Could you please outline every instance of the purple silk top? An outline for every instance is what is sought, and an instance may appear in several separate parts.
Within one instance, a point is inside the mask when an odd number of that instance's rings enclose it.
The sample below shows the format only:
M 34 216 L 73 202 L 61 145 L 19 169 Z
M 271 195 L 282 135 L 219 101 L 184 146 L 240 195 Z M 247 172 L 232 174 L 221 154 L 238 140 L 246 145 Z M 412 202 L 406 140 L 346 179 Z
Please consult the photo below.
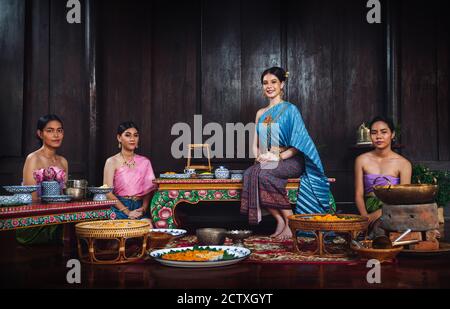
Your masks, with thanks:
M 134 157 L 135 165 L 133 168 L 124 165 L 117 169 L 114 174 L 113 184 L 114 186 L 114 194 L 120 196 L 137 196 L 141 197 L 156 189 L 156 184 L 152 183 L 155 177 L 150 160 L 145 157 L 136 154 Z
M 388 178 L 390 182 L 392 185 L 396 185 L 400 184 L 400 178 L 387 175 L 371 174 L 364 174 L 364 188 L 365 194 L 369 194 L 369 193 L 373 192 L 373 188 L 376 184 L 381 186 L 385 185 L 389 185 L 389 183 L 384 177 Z

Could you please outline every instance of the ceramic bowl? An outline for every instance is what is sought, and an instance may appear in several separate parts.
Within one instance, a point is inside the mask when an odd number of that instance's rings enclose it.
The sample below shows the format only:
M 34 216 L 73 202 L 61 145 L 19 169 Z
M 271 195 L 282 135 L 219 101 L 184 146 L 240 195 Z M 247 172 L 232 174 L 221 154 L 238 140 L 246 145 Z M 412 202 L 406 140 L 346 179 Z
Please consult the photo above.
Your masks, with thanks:
M 97 187 L 88 187 L 89 192 L 93 193 L 94 194 L 93 201 L 104 201 L 108 200 L 106 194 L 112 192 L 114 188 L 112 187 L 103 187 L 105 188 Z
M 37 185 L 26 185 L 24 186 L 3 186 L 4 189 L 10 193 L 19 194 L 31 193 L 37 190 L 41 186 Z
M 41 183 L 42 191 L 42 195 L 47 196 L 56 196 L 61 195 L 61 188 L 60 184 L 56 181 L 44 181 Z
M 243 178 L 243 174 L 231 174 L 231 179 L 233 179 L 242 180 Z
M 19 204 L 17 197 L 14 195 L 12 196 L 0 196 L 0 205 L 5 206 L 10 206 Z
M 197 242 L 198 240 L 199 245 L 223 245 L 225 241 L 226 235 L 227 230 L 220 228 L 202 228 L 196 230 Z

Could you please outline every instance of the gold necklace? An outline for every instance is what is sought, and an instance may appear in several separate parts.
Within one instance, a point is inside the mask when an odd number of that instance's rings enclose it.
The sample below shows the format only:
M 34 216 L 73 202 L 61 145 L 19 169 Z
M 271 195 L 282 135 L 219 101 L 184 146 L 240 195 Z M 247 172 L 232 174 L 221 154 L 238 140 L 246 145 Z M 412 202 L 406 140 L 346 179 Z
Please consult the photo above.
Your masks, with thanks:
M 125 165 L 129 168 L 134 168 L 136 164 L 135 160 L 134 159 L 134 154 L 131 160 L 127 161 L 121 151 L 120 154 L 122 157 L 124 161 L 123 164 Z

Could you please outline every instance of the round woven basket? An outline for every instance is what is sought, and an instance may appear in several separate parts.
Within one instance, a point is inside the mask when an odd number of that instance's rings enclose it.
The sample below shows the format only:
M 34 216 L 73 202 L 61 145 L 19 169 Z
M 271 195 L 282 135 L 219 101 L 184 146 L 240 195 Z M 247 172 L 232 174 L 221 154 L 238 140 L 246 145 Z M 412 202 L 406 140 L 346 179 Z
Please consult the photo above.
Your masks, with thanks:
M 356 238 L 361 232 L 366 233 L 368 226 L 368 218 L 357 215 L 349 214 L 345 214 L 335 215 L 339 218 L 345 218 L 346 220 L 323 221 L 311 219 L 315 217 L 319 216 L 323 217 L 327 214 L 300 214 L 298 215 L 292 215 L 288 217 L 288 223 L 293 235 L 294 248 L 297 254 L 304 256 L 314 256 L 335 258 L 349 256 L 350 248 L 348 244 L 351 240 Z M 347 247 L 346 253 L 333 253 L 328 251 L 324 239 L 325 235 L 330 232 L 345 233 L 348 237 Z M 313 251 L 303 251 L 299 246 L 297 234 L 300 231 L 312 232 L 318 243 L 317 248 Z
M 132 262 L 142 258 L 146 251 L 147 243 L 150 227 L 150 223 L 146 221 L 130 220 L 107 220 L 105 221 L 98 221 L 78 223 L 75 227 L 76 231 L 79 257 L 84 262 L 94 264 L 119 264 Z M 112 246 L 108 250 L 104 250 L 97 247 L 97 243 L 101 240 L 114 240 L 117 246 Z M 134 245 L 139 247 L 134 251 L 138 252 L 133 256 L 129 257 L 126 252 L 131 248 L 126 248 L 127 244 L 129 246 Z M 109 259 L 102 259 L 98 257 L 107 251 L 113 257 Z M 83 248 L 82 243 L 87 244 L 87 252 Z M 126 241 L 133 238 L 134 242 Z
M 340 232 L 338 231 L 346 232 L 366 230 L 368 226 L 368 218 L 357 215 L 349 214 L 335 215 L 339 218 L 345 218 L 349 220 L 324 221 L 320 221 L 312 220 L 310 219 L 315 216 L 320 216 L 324 217 L 326 214 L 300 214 L 298 215 L 292 215 L 288 217 L 289 225 L 299 230 L 308 231 L 333 231 Z

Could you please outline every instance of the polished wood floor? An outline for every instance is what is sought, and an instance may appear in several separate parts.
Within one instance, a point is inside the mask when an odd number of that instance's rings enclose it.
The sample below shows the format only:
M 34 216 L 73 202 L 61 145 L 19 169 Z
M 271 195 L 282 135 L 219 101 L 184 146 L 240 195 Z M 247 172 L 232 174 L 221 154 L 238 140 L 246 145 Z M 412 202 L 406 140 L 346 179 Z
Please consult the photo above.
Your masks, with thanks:
M 103 266 L 81 264 L 81 284 L 68 284 L 66 280 L 67 269 L 66 264 L 69 259 L 77 256 L 63 256 L 63 247 L 47 245 L 43 246 L 25 247 L 16 244 L 12 232 L 3 232 L 1 241 L 2 249 L 0 259 L 1 288 L 165 288 L 176 289 L 197 288 L 259 288 L 263 289 L 300 288 L 386 288 L 390 289 L 427 288 L 450 288 L 450 255 L 422 257 L 400 256 L 396 264 L 383 264 L 381 270 L 381 284 L 367 284 L 366 275 L 369 270 L 364 264 L 351 266 L 333 265 L 284 265 L 240 264 L 221 268 L 201 269 L 187 269 L 164 267 L 150 260 L 138 263 L 118 266 L 111 265 Z M 450 240 L 448 229 L 442 231 L 447 241 Z

